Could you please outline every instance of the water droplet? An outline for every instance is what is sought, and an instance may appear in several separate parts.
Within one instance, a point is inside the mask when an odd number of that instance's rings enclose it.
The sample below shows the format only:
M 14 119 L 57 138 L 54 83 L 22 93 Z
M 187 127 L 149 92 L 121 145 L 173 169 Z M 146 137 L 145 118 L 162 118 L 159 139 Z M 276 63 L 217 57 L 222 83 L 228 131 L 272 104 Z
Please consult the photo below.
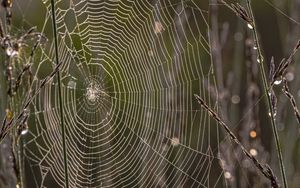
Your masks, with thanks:
M 277 114 L 276 110 L 275 112 L 274 110 L 273 115 L 274 119 Z M 268 114 L 271 118 L 272 115 L 270 111 Z
M 257 50 L 257 46 L 253 46 L 253 49 L 256 50 Z
M 27 134 L 29 130 L 27 122 L 26 122 L 22 125 L 21 129 L 22 127 L 21 134 L 22 135 L 26 135 Z
M 263 57 L 261 56 L 262 57 L 258 56 L 257 58 L 257 62 L 260 63 L 263 61 Z
M 11 57 L 17 56 L 18 54 L 18 52 L 13 49 L 14 48 L 8 47 L 6 50 L 6 54 Z
M 6 50 L 6 54 L 9 56 L 13 55 L 12 54 L 13 49 L 10 47 L 9 46 Z
M 275 83 L 273 84 L 278 85 L 282 83 L 282 79 L 278 79 L 273 82 Z
M 260 59 L 258 58 L 257 57 L 257 62 L 260 63 Z
M 28 132 L 28 128 L 26 128 L 21 131 L 21 135 L 26 135 Z
M 253 29 L 254 29 L 253 25 L 249 23 L 248 22 L 247 27 L 252 30 Z

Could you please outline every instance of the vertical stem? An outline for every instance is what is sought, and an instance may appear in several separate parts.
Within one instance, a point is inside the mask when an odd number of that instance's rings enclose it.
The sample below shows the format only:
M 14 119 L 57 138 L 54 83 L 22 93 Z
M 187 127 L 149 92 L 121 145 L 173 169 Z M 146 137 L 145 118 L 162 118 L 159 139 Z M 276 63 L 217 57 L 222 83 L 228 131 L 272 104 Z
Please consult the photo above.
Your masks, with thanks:
M 277 153 L 278 156 L 280 169 L 284 187 L 287 188 L 288 186 L 286 178 L 286 176 L 283 161 L 282 153 L 280 145 L 279 137 L 278 132 L 276 126 L 275 118 L 273 109 L 272 108 L 272 103 L 271 98 L 269 94 L 269 89 L 268 82 L 266 76 L 265 70 L 264 69 L 263 58 L 258 40 L 258 36 L 257 32 L 256 25 L 253 13 L 251 6 L 250 0 L 247 0 L 247 6 L 250 13 L 250 15 L 253 21 L 253 35 L 257 49 L 258 55 L 258 61 L 263 82 L 265 94 L 267 96 L 268 106 L 269 108 L 271 121 L 273 133 L 274 135 Z
M 24 170 L 24 164 L 22 159 L 23 157 L 23 143 L 24 145 L 23 139 L 21 134 L 18 140 L 17 138 L 17 148 L 18 148 L 16 152 L 17 152 L 17 157 L 18 163 L 17 161 L 18 166 L 19 174 L 17 185 L 19 185 L 20 188 L 24 188 L 25 186 L 25 184 L 24 179 L 25 181 L 24 175 L 25 177 Z
M 58 83 L 59 101 L 60 115 L 62 134 L 63 153 L 64 162 L 64 166 L 65 182 L 65 188 L 69 188 L 68 175 L 68 166 L 67 164 L 68 160 L 66 142 L 66 129 L 64 123 L 63 107 L 62 102 L 61 82 L 60 77 L 60 72 L 58 69 L 57 74 Z M 57 30 L 56 26 L 56 22 L 55 5 L 54 0 L 51 0 L 51 6 L 52 20 L 53 30 L 55 49 L 55 60 L 57 65 L 59 64 L 58 47 Z

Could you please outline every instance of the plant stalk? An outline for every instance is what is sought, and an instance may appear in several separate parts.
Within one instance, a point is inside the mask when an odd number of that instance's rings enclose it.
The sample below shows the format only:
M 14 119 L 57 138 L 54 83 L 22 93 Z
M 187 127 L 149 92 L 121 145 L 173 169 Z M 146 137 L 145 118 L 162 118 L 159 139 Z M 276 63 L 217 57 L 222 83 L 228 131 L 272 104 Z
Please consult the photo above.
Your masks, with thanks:
M 260 69 L 260 72 L 262 77 L 265 95 L 267 96 L 268 105 L 270 113 L 271 123 L 274 136 L 275 140 L 276 148 L 279 161 L 279 164 L 282 178 L 283 182 L 284 188 L 288 188 L 288 187 L 285 170 L 283 160 L 282 153 L 280 145 L 279 136 L 276 126 L 275 117 L 274 112 L 272 108 L 272 103 L 271 98 L 269 94 L 269 87 L 264 68 L 263 60 L 264 61 L 260 46 L 258 40 L 258 36 L 253 12 L 251 7 L 251 3 L 250 0 L 247 0 L 247 7 L 249 12 L 252 19 L 252 23 L 253 29 L 252 28 L 254 40 L 254 44 L 257 48 L 258 57 L 257 58 Z
M 58 85 L 59 99 L 60 115 L 62 134 L 62 141 L 64 166 L 65 184 L 65 188 L 69 188 L 68 173 L 68 165 L 67 163 L 68 159 L 66 141 L 66 130 L 64 122 L 63 108 L 62 101 L 61 81 L 60 78 L 60 71 L 58 70 L 56 74 L 57 74 Z M 56 21 L 55 6 L 54 0 L 51 0 L 51 5 L 52 19 L 53 31 L 55 50 L 55 59 L 57 66 L 59 63 L 58 44 L 57 33 Z

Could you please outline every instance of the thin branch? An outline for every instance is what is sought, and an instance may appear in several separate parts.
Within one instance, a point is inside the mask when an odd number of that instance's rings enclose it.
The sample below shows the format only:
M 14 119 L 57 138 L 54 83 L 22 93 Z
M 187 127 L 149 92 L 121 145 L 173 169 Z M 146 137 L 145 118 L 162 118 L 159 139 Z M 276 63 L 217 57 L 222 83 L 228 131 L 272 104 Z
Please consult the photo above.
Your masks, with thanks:
M 298 108 L 297 107 L 296 102 L 294 98 L 289 89 L 286 79 L 284 77 L 283 82 L 283 89 L 282 89 L 284 93 L 287 97 L 289 100 L 293 108 L 293 110 L 299 125 L 300 125 L 300 113 Z
M 246 23 L 250 25 L 250 27 L 253 27 L 253 20 L 249 14 L 246 9 L 239 4 L 238 3 L 234 4 L 229 4 L 223 0 L 219 0 L 220 4 L 221 3 L 231 10 L 239 17 L 243 20 L 247 22 Z
M 4 139 L 9 132 L 13 126 L 20 122 L 22 122 L 23 119 L 26 118 L 28 109 L 34 98 L 39 94 L 41 89 L 51 80 L 58 71 L 62 63 L 59 63 L 54 69 L 51 74 L 44 79 L 41 83 L 38 89 L 37 89 L 33 95 L 29 96 L 29 97 L 25 103 L 24 107 L 23 105 L 23 110 L 17 115 L 19 116 L 8 117 L 8 115 L 6 115 L 3 121 L 2 126 L 0 132 L 0 145 Z
M 201 107 L 205 109 L 214 120 L 225 129 L 226 133 L 230 136 L 231 140 L 235 142 L 240 148 L 243 152 L 253 163 L 257 168 L 265 177 L 269 179 L 273 188 L 279 188 L 279 183 L 278 185 L 277 179 L 270 167 L 268 165 L 262 164 L 251 154 L 246 150 L 246 149 L 240 142 L 235 135 L 225 123 L 214 110 L 211 109 L 204 101 L 201 97 L 195 94 L 194 96 L 195 96 L 198 102 L 201 106 Z
M 289 65 L 291 64 L 293 56 L 294 56 L 300 47 L 300 40 L 299 40 L 293 50 L 293 52 L 292 52 L 287 60 L 283 59 L 274 73 L 273 76 L 271 84 L 271 87 L 277 79 L 282 77 L 284 74 Z
M 15 86 L 15 92 L 17 91 L 19 87 L 22 80 L 23 75 L 28 71 L 30 75 L 31 78 L 32 75 L 30 74 L 32 74 L 30 70 L 31 67 L 33 63 L 32 60 L 33 62 L 33 57 L 36 50 L 40 43 L 41 37 L 35 44 L 32 48 L 31 51 L 29 58 L 29 59 L 28 63 L 26 63 L 23 69 L 19 75 L 18 75 Z M 30 81 L 31 83 L 31 79 L 30 77 Z

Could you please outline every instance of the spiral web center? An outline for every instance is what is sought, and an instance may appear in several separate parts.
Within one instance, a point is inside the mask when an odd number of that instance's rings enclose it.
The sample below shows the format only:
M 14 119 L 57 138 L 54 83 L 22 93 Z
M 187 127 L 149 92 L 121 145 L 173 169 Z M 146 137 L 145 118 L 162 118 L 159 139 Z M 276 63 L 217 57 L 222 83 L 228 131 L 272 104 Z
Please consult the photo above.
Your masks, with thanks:
M 101 92 L 100 88 L 97 84 L 93 83 L 91 83 L 87 88 L 86 95 L 87 99 L 91 102 L 93 103 L 99 99 Z

